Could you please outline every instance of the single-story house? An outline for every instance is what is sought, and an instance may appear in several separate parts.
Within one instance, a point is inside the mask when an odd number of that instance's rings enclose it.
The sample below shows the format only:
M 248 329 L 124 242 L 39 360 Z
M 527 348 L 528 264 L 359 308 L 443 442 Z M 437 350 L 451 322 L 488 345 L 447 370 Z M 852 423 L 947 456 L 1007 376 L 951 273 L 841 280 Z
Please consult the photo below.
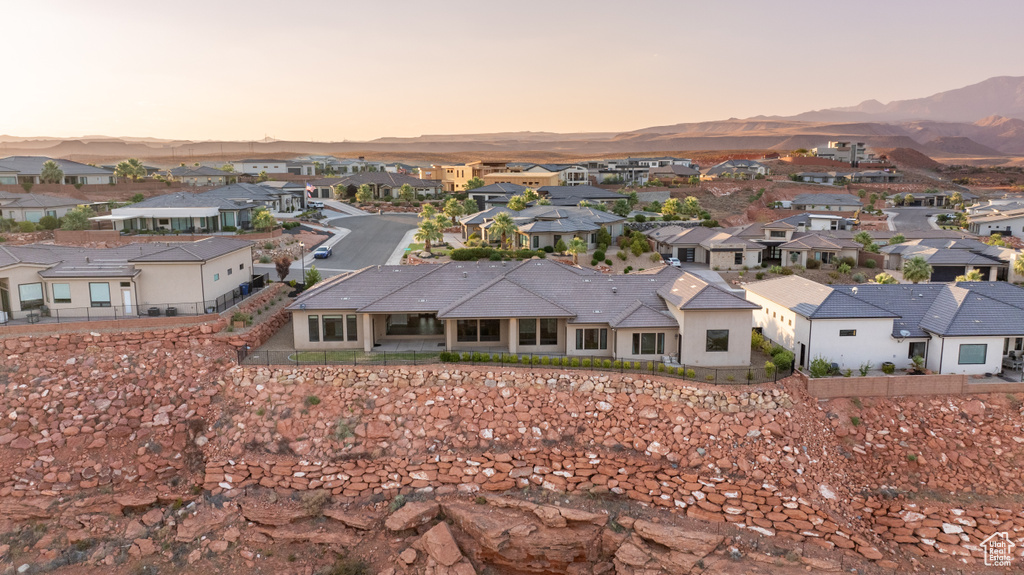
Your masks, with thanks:
M 770 172 L 768 166 L 754 160 L 736 159 L 732 159 L 718 164 L 709 168 L 702 174 L 701 178 L 705 180 L 711 180 L 726 177 L 744 179 L 752 179 L 758 176 L 767 176 Z
M 41 184 L 41 174 L 43 166 L 47 161 L 53 161 L 63 170 L 63 180 L 60 184 L 81 185 L 113 184 L 117 181 L 114 171 L 73 161 L 40 156 L 12 156 L 0 159 L 0 166 L 7 170 L 12 170 L 17 173 L 17 184 Z
M 37 223 L 44 216 L 62 217 L 69 211 L 81 204 L 82 202 L 74 199 L 42 194 L 24 193 L 10 193 L 0 191 L 0 217 L 17 221 L 27 221 Z
M 914 257 L 922 257 L 933 269 L 930 282 L 952 282 L 957 277 L 973 270 L 979 271 L 985 281 L 1006 281 L 1009 276 L 1010 261 L 1015 257 L 1016 250 L 988 245 L 975 239 L 916 239 L 883 247 L 880 251 L 884 255 L 883 268 L 901 271 L 906 261 Z
M 237 183 L 210 190 L 201 194 L 205 197 L 212 198 L 221 198 L 246 203 L 261 205 L 272 211 L 279 212 L 285 212 L 302 205 L 301 196 L 293 193 L 278 186 L 266 186 L 257 184 Z
M 626 196 L 615 191 L 584 184 L 572 186 L 543 186 L 535 190 L 540 198 L 546 199 L 551 205 L 568 207 L 576 206 L 585 201 L 591 204 L 599 204 L 612 205 L 617 200 L 626 198 Z M 480 207 L 490 207 L 507 204 L 512 196 L 521 194 L 521 192 L 488 198 L 485 205 Z
M 494 207 L 459 219 L 464 239 L 477 232 L 485 242 L 501 242 L 501 237 L 491 237 L 488 230 L 495 216 L 500 213 L 508 213 L 518 227 L 516 245 L 524 248 L 539 249 L 549 246 L 554 247 L 561 239 L 567 244 L 576 236 L 587 242 L 588 249 L 594 249 L 597 245 L 597 232 L 602 228 L 606 228 L 613 239 L 622 234 L 625 218 L 610 212 L 606 212 L 588 207 L 561 207 L 549 205 L 535 205 L 518 212 L 513 211 L 505 206 Z
M 762 263 L 764 246 L 729 233 L 721 228 L 667 226 L 652 230 L 646 235 L 655 242 L 655 249 L 660 253 L 669 254 L 683 262 L 704 263 L 715 269 L 728 270 L 758 267 Z
M 798 365 L 806 365 L 819 357 L 844 369 L 855 370 L 866 364 L 876 369 L 884 362 L 891 362 L 898 368 L 910 367 L 914 356 L 924 358 L 926 368 L 936 373 L 984 374 L 1002 372 L 1002 359 L 1011 350 L 1020 350 L 1024 336 L 1024 289 L 1005 282 L 965 282 L 954 284 L 865 284 L 853 286 L 826 286 L 795 275 L 745 285 L 747 299 L 760 307 L 753 314 L 755 328 L 760 328 L 765 336 L 794 352 Z
M 856 261 L 858 257 L 858 253 L 862 246 L 855 241 L 828 237 L 824 235 L 812 232 L 799 235 L 792 240 L 777 246 L 781 252 L 781 266 L 806 266 L 808 261 L 812 259 L 826 265 L 833 264 L 842 258 L 851 258 Z
M 792 200 L 792 208 L 799 210 L 812 210 L 832 212 L 832 211 L 845 212 L 858 212 L 863 206 L 859 197 L 851 194 L 821 193 L 808 193 L 806 194 L 801 194 Z
M 648 176 L 648 181 L 656 179 L 663 182 L 670 182 L 678 180 L 688 180 L 692 177 L 700 177 L 700 171 L 689 166 L 673 164 L 671 165 L 655 167 L 650 168 Z
M 162 315 L 169 306 L 184 314 L 201 313 L 211 307 L 217 307 L 218 301 L 252 279 L 252 242 L 229 237 L 215 237 L 194 242 L 142 243 L 104 249 L 45 245 L 0 246 L 0 322 L 24 318 L 28 312 L 38 310 L 65 318 L 87 318 L 148 314 L 151 307 L 158 307 Z
M 249 202 L 226 198 L 215 195 L 178 192 L 170 194 L 156 196 L 128 206 L 113 209 L 109 215 L 98 216 L 90 219 L 97 221 L 110 221 L 114 229 L 128 232 L 165 230 L 170 231 L 207 233 L 221 231 L 225 228 L 250 229 L 253 213 L 256 208 L 265 206 L 262 202 Z
M 277 159 L 245 159 L 231 162 L 235 172 L 240 174 L 257 175 L 264 171 L 267 174 L 284 174 L 289 173 L 288 167 L 288 161 Z
M 987 236 L 996 233 L 1006 236 L 1013 235 L 1024 235 L 1024 208 L 1019 209 L 1001 210 L 996 209 L 968 216 L 968 229 L 972 234 Z
M 496 183 L 475 188 L 467 192 L 469 198 L 473 199 L 481 210 L 491 206 L 491 199 L 503 199 L 501 205 L 507 203 L 507 198 L 516 195 L 520 195 L 527 189 L 527 186 L 510 183 Z
M 237 177 L 234 173 L 207 166 L 180 166 L 168 170 L 168 174 L 172 180 L 179 181 L 188 186 L 224 186 L 229 184 L 231 180 Z
M 360 349 L 369 353 L 377 343 L 434 340 L 442 349 L 520 353 L 535 353 L 660 361 L 668 355 L 687 365 L 714 366 L 748 366 L 750 359 L 750 328 L 756 304 L 677 268 L 662 267 L 658 272 L 611 276 L 542 259 L 517 262 L 452 262 L 438 265 L 398 266 L 374 266 L 326 280 L 300 296 L 288 309 L 292 311 L 294 346 L 303 350 Z

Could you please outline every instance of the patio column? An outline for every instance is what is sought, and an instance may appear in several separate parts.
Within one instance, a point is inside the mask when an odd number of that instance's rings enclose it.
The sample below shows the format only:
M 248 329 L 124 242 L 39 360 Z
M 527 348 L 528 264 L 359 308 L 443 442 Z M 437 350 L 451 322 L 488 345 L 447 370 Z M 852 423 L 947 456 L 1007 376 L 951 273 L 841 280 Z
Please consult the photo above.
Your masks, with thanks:
M 518 318 L 510 318 L 509 321 L 509 354 L 517 354 L 518 338 Z
M 445 320 L 445 327 L 444 331 L 445 335 L 445 346 L 447 350 L 453 350 L 456 338 L 456 320 Z
M 371 314 L 362 314 L 362 321 L 363 325 L 362 328 L 364 352 L 370 353 L 373 347 L 374 341 L 373 324 Z

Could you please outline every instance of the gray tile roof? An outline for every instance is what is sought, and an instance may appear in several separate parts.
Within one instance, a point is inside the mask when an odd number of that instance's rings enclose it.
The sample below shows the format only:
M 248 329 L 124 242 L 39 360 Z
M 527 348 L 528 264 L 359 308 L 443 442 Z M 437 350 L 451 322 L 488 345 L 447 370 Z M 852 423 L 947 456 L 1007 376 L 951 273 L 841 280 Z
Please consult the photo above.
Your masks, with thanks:
M 479 187 L 468 191 L 467 194 L 481 193 L 490 194 L 499 193 L 511 195 L 515 195 L 520 194 L 527 189 L 527 186 L 511 183 L 496 183 Z
M 708 282 L 693 274 L 683 273 L 670 284 L 666 284 L 658 290 L 658 294 L 670 304 L 681 310 L 760 309 L 758 305 Z
M 12 197 L 14 200 L 6 203 L 0 202 L 0 206 L 7 207 L 28 208 L 39 207 L 37 208 L 56 207 L 73 207 L 83 203 L 81 200 L 41 194 L 25 193 L 27 194 L 13 194 L 0 196 L 0 200 L 5 200 Z
M 441 186 L 441 182 L 437 180 L 424 180 L 407 175 L 381 171 L 371 172 L 367 171 L 333 178 L 322 178 L 311 183 L 316 186 L 334 186 L 338 185 L 359 187 L 363 184 L 367 184 L 397 188 L 406 183 L 415 188 L 436 188 Z
M 674 328 L 678 327 L 678 321 L 672 316 L 664 311 L 660 311 L 646 304 L 639 300 L 635 300 L 633 304 L 625 309 L 609 321 L 610 326 L 616 328 Z
M 793 206 L 812 205 L 847 206 L 862 206 L 862 202 L 858 197 L 851 194 L 821 193 L 808 193 L 806 194 L 801 194 L 792 200 Z
M 167 171 L 174 177 L 196 177 L 219 176 L 229 176 L 236 175 L 232 172 L 228 172 L 215 168 L 207 166 L 178 166 Z
M 176 192 L 149 198 L 140 202 L 125 207 L 133 209 L 160 208 L 214 207 L 224 210 L 235 210 L 252 208 L 253 204 L 244 203 L 216 195 L 209 195 L 205 193 Z
M 0 159 L 0 164 L 16 171 L 24 175 L 40 175 L 44 163 L 50 160 L 55 161 L 62 170 L 66 176 L 91 175 L 113 175 L 114 171 L 73 161 L 40 156 L 12 156 Z
M 749 292 L 758 295 L 796 312 L 798 306 L 805 306 L 805 311 L 812 312 L 832 292 L 832 288 L 797 275 L 784 276 L 746 284 L 743 288 Z

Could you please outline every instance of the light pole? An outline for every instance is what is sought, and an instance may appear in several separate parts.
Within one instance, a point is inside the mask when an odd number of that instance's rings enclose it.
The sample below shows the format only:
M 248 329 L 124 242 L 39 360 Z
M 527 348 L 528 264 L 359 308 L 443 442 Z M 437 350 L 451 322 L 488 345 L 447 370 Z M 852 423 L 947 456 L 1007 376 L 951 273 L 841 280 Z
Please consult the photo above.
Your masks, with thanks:
M 305 278 L 304 255 L 304 242 L 300 242 L 300 260 L 302 268 L 302 278 L 303 289 L 305 286 Z

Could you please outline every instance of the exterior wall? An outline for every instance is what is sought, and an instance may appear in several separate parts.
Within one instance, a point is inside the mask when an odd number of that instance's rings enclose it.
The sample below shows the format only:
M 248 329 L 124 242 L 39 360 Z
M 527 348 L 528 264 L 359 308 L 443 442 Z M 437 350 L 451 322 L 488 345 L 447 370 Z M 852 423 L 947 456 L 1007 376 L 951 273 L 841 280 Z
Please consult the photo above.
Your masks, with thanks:
M 904 375 L 861 377 L 805 378 L 808 394 L 818 398 L 854 397 L 890 397 L 914 395 L 946 395 L 966 393 L 969 389 L 966 376 L 953 374 L 951 375 Z
M 498 183 L 509 183 L 522 185 L 535 188 L 546 186 L 554 186 L 559 185 L 561 175 L 557 172 L 494 172 L 481 177 L 487 185 Z
M 470 351 L 488 349 L 501 347 L 507 350 L 510 349 L 510 319 L 500 319 L 500 340 L 485 342 L 481 341 L 471 342 L 460 342 L 457 338 L 457 320 L 446 320 L 445 329 L 445 334 L 451 334 L 448 344 L 448 349 L 455 350 Z
M 278 161 L 258 162 L 254 163 L 250 162 L 231 162 L 236 173 L 258 174 L 261 172 L 265 172 L 269 174 L 276 173 L 288 173 L 287 162 L 283 161 Z
M 82 278 L 54 280 L 46 280 L 45 291 L 46 305 L 52 310 L 67 310 L 78 315 L 93 317 L 101 317 L 125 314 L 129 310 L 124 305 L 122 290 L 127 288 L 131 293 L 130 303 L 134 308 L 139 306 L 137 287 L 133 278 L 121 277 L 109 277 L 107 278 Z M 92 307 L 90 287 L 90 283 L 108 283 L 110 298 L 110 307 Z M 68 283 L 71 294 L 71 303 L 53 303 L 53 284 Z M 180 300 L 169 300 L 165 302 L 153 302 L 156 303 L 174 303 Z M 194 314 L 196 309 L 182 310 Z M 140 309 L 134 309 L 134 313 L 138 313 Z M 121 283 L 128 283 L 128 286 L 122 286 Z
M 681 336 L 678 329 L 654 328 L 645 329 L 638 328 L 636 329 L 619 329 L 614 331 L 615 347 L 616 351 L 615 355 L 616 359 L 633 360 L 661 361 L 664 356 L 676 356 L 678 351 L 678 341 Z M 663 353 L 645 354 L 633 354 L 633 335 L 637 333 L 660 333 L 664 335 L 664 348 Z
M 337 341 L 323 342 L 323 330 L 322 317 L 326 312 L 326 315 L 341 315 L 356 314 L 355 310 L 314 310 L 306 311 L 294 310 L 292 314 L 292 327 L 294 348 L 298 350 L 325 350 L 364 349 L 364 331 L 363 316 L 368 314 L 357 314 L 357 339 L 353 341 Z M 318 320 L 320 342 L 311 342 L 309 336 L 308 319 L 310 315 L 316 315 Z
M 757 256 L 762 252 L 754 250 L 747 250 L 743 252 L 742 264 L 735 264 L 735 252 L 706 251 L 702 248 L 699 250 L 707 253 L 710 257 L 709 265 L 714 269 L 727 270 L 736 270 L 744 268 L 742 267 L 753 268 L 758 267 L 760 263 Z M 695 252 L 695 259 L 699 256 Z
M 208 296 L 204 298 L 199 265 L 191 263 L 140 263 L 135 265 L 140 271 L 137 281 L 137 293 L 140 304 L 178 303 L 191 302 L 202 302 L 207 299 L 213 299 Z
M 566 348 L 566 343 L 565 334 L 568 332 L 566 327 L 567 323 L 565 319 L 558 319 L 557 333 L 559 340 L 557 345 L 520 345 L 518 339 L 518 331 L 519 319 L 511 319 L 509 322 L 509 349 L 515 348 L 515 353 L 532 353 L 539 354 L 543 353 L 554 354 L 565 354 Z M 522 318 L 525 319 L 536 319 L 534 318 Z
M 807 251 L 800 251 L 783 249 L 781 252 L 781 265 L 785 267 L 794 266 L 806 266 L 807 258 Z M 798 257 L 797 261 L 792 261 L 791 256 L 792 253 L 796 253 Z
M 821 211 L 844 212 L 855 212 L 861 209 L 863 206 L 850 206 L 842 205 L 844 206 L 824 204 L 815 204 L 795 205 L 792 207 L 795 209 L 807 211 Z
M 752 310 L 681 311 L 669 306 L 670 310 L 682 327 L 681 332 L 681 355 L 679 362 L 685 364 L 712 367 L 741 366 L 750 366 L 750 335 L 752 323 Z M 707 329 L 729 329 L 729 337 L 728 352 L 706 352 Z
M 615 340 L 614 333 L 608 324 L 593 324 L 571 323 L 567 322 L 565 331 L 566 351 L 566 355 L 594 356 L 599 357 L 614 357 L 616 352 L 615 349 Z M 577 349 L 576 345 L 576 329 L 589 329 L 591 328 L 602 329 L 608 329 L 608 349 L 604 350 Z
M 1010 217 L 999 221 L 993 222 L 977 223 L 971 222 L 968 226 L 969 230 L 973 233 L 986 236 L 995 233 L 1002 233 L 1008 228 L 1016 235 L 1024 235 L 1024 216 L 1018 217 Z
M 9 301 L 11 312 L 18 312 L 23 311 L 21 306 L 19 284 L 44 283 L 38 274 L 44 267 L 31 266 L 25 265 L 18 265 L 8 269 L 0 271 L 0 279 L 6 279 L 9 290 Z
M 813 320 L 811 330 L 812 344 L 807 362 L 819 357 L 838 364 L 840 368 L 857 370 L 861 364 L 870 363 L 874 368 L 878 368 L 882 362 L 889 361 L 893 363 L 899 368 L 907 367 L 911 363 L 908 357 L 909 342 L 898 342 L 892 338 L 893 319 L 888 318 L 871 319 Z M 840 330 L 856 330 L 856 336 L 839 336 Z
M 1002 370 L 1002 361 L 1003 337 L 976 337 L 970 338 L 950 337 L 939 341 L 939 346 L 935 351 L 941 353 L 940 373 L 944 374 L 957 373 L 970 375 L 974 374 L 997 373 Z M 959 353 L 961 344 L 988 344 L 986 360 L 984 364 L 959 365 Z
M 228 184 L 229 175 L 224 176 L 188 176 L 180 178 L 180 179 L 184 185 L 192 187 L 201 186 L 224 186 Z
M 762 309 L 753 311 L 753 327 L 760 327 L 764 336 L 770 339 L 785 348 L 796 353 L 796 346 L 798 342 L 796 334 L 801 322 L 807 323 L 806 318 L 770 300 L 754 293 L 746 291 L 746 299 L 751 302 L 760 305 Z M 803 342 L 806 343 L 806 335 Z
M 242 283 L 251 281 L 253 268 L 252 251 L 250 247 L 245 248 L 210 260 L 202 265 L 203 285 L 206 300 L 213 300 L 227 293 L 231 292 Z M 219 279 L 214 278 L 219 275 Z
M 0 205 L 0 213 L 4 218 L 13 219 L 16 221 L 30 221 L 37 223 L 42 216 L 49 215 L 60 218 L 67 214 L 67 212 L 75 208 L 77 206 L 41 207 L 13 207 Z

